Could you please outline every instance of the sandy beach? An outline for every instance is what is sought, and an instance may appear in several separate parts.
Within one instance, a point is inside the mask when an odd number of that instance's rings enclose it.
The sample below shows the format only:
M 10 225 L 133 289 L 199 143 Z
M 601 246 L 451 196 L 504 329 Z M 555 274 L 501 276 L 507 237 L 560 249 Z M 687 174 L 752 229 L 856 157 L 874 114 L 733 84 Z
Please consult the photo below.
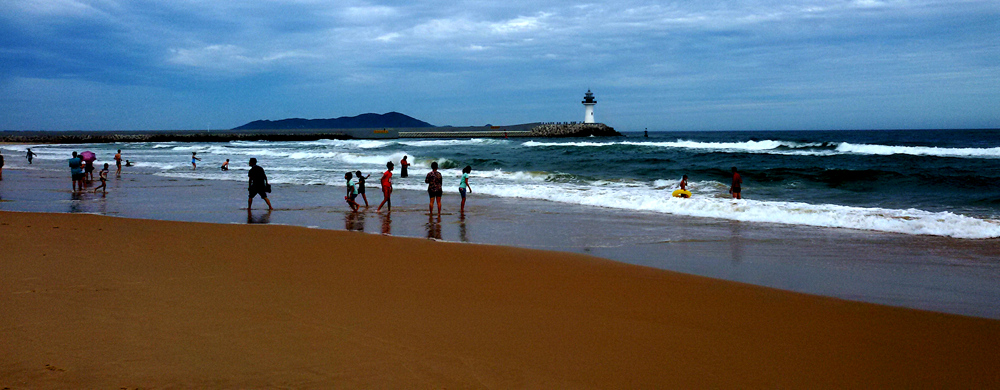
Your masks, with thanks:
M 845 301 L 687 275 L 574 254 L 282 226 L 234 225 L 141 220 L 85 215 L 0 212 L 1 274 L 0 316 L 0 386 L 12 388 L 162 388 L 166 387 L 249 388 L 513 388 L 816 387 L 996 388 L 1000 383 L 994 360 L 1000 351 L 1000 321 Z

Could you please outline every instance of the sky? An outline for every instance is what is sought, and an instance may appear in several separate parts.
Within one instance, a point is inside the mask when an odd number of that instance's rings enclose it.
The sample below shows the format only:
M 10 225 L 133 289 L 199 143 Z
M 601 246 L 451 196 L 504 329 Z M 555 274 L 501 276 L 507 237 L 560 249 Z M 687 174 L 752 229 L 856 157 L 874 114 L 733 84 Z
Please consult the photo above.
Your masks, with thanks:
M 544 121 L 583 121 L 583 93 L 594 91 L 596 120 L 624 131 L 1000 128 L 1000 1 L 874 0 L 824 1 L 811 0 L 559 1 L 537 0 L 475 1 L 181 0 L 159 1 L 7 0 L 0 2 L 0 130 L 164 130 L 233 128 L 257 119 L 326 118 L 397 111 L 438 126 L 506 125 Z

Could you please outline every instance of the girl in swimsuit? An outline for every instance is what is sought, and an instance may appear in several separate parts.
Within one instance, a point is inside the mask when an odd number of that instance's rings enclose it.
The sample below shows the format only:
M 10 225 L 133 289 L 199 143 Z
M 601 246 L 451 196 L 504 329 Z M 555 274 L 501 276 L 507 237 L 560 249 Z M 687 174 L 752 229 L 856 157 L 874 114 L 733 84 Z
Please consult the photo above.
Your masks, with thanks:
M 391 212 L 391 204 L 392 182 L 391 184 L 392 171 L 394 166 L 391 161 L 386 163 L 387 170 L 383 174 L 380 180 L 381 187 L 383 194 L 384 200 L 378 207 L 376 212 L 380 211 L 383 205 L 388 204 L 387 210 Z

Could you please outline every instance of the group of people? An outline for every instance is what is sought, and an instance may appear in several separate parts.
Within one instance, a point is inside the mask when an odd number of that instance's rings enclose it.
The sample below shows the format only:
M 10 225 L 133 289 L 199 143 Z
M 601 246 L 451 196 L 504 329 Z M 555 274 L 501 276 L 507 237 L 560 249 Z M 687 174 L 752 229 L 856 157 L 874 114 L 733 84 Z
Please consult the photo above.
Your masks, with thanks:
M 731 167 L 732 176 L 732 180 L 729 192 L 734 199 L 742 199 L 741 193 L 742 179 L 736 167 Z M 683 175 L 679 185 L 681 190 L 687 191 L 688 177 L 687 175 Z M 686 198 L 690 197 L 690 192 L 678 195 L 681 197 Z M 464 203 L 464 196 L 463 201 Z
M 364 207 L 370 207 L 366 194 L 366 181 L 371 175 L 365 175 L 360 170 L 352 172 L 346 172 L 344 176 L 346 183 L 346 193 L 344 199 L 353 212 L 357 212 L 361 206 L 356 200 L 360 196 L 364 203 Z M 256 158 L 250 158 L 249 163 L 250 167 L 248 189 L 249 194 L 247 210 L 251 210 L 254 198 L 258 196 L 267 202 L 269 210 L 274 210 L 267 195 L 271 190 L 264 170 L 258 166 Z M 428 186 L 427 190 L 430 198 L 429 212 L 432 216 L 436 202 L 439 216 L 441 213 L 441 200 L 443 193 L 443 179 L 437 162 L 432 162 L 430 171 L 425 178 L 425 182 Z M 386 169 L 379 180 L 384 198 L 375 211 L 380 212 L 383 206 L 387 207 L 387 211 L 391 211 L 392 178 L 395 165 L 391 160 L 386 165 Z M 458 187 L 462 199 L 460 211 L 464 213 L 467 194 L 473 192 L 469 182 L 469 176 L 472 170 L 471 166 L 466 166 L 460 179 Z M 407 155 L 400 160 L 401 172 L 400 177 L 408 177 L 408 166 Z M 221 169 L 228 170 L 228 158 Z
M 84 159 L 82 155 L 74 151 L 71 158 L 68 162 L 71 172 L 74 193 L 80 192 L 84 191 L 85 181 L 93 181 L 94 162 L 93 158 Z M 94 193 L 101 189 L 105 194 L 107 191 L 107 183 L 109 171 L 109 163 L 104 163 L 103 168 L 99 173 L 98 177 L 101 183 L 98 187 L 94 188 Z M 122 161 L 121 150 L 119 149 L 114 157 L 116 165 L 116 178 L 121 176 Z M 30 165 L 32 158 L 35 154 L 28 149 L 28 159 Z

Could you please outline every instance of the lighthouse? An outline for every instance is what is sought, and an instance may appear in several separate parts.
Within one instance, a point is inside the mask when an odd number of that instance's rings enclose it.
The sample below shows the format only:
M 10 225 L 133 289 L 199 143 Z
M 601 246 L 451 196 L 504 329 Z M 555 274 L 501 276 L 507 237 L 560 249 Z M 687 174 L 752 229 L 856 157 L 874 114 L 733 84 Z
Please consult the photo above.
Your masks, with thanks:
M 584 123 L 595 123 L 594 114 L 594 105 L 597 103 L 592 92 L 588 89 L 582 102 L 585 107 L 585 114 Z

